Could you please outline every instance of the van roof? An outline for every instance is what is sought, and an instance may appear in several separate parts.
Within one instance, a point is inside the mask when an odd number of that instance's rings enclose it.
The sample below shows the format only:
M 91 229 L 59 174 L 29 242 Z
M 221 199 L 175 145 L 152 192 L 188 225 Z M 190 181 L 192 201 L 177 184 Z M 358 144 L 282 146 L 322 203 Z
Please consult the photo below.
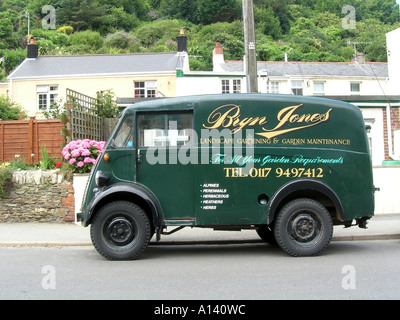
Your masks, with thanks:
M 189 96 L 157 99 L 141 102 L 130 105 L 126 108 L 126 113 L 145 111 L 163 111 L 192 110 L 205 103 L 239 104 L 242 102 L 251 100 L 255 101 L 281 102 L 299 104 L 316 104 L 327 105 L 333 107 L 349 109 L 358 109 L 357 107 L 346 102 L 335 100 L 317 97 L 273 94 L 218 94 L 214 95 L 207 95 Z

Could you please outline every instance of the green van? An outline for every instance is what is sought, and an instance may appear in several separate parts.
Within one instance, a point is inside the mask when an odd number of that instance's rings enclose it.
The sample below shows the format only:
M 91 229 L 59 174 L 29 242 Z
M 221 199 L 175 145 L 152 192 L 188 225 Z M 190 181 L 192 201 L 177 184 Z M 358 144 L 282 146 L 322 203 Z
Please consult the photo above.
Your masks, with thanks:
M 351 104 L 332 100 L 311 97 L 253 94 L 234 94 L 184 97 L 152 100 L 131 105 L 124 110 L 113 132 L 89 177 L 82 205 L 82 212 L 76 216 L 83 226 L 91 225 L 91 239 L 98 252 L 109 260 L 134 259 L 144 251 L 154 233 L 158 242 L 167 227 L 173 227 L 172 233 L 184 227 L 202 227 L 224 230 L 254 229 L 263 240 L 278 245 L 289 254 L 295 256 L 319 255 L 331 241 L 334 225 L 366 227 L 367 222 L 374 214 L 374 189 L 369 146 L 364 122 L 360 110 Z

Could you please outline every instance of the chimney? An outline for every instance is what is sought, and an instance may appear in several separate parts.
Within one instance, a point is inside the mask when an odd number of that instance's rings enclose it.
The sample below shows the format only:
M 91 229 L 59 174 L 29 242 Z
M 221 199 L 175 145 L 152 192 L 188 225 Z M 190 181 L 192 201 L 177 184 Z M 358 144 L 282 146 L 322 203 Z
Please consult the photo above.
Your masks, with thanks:
M 223 51 L 223 47 L 221 47 L 221 43 L 218 41 L 217 40 L 215 48 L 213 50 L 213 71 L 218 72 L 224 71 L 222 65 L 225 64 Z
M 221 45 L 219 41 L 216 42 L 216 46 L 213 50 L 213 56 L 216 55 L 223 55 L 223 47 L 222 49 Z
M 187 38 L 184 34 L 184 30 L 182 29 L 180 30 L 180 34 L 177 38 L 178 48 L 178 52 L 187 52 Z
M 360 64 L 365 64 L 365 54 L 363 53 L 357 53 L 352 56 L 352 62 L 356 62 Z
M 36 45 L 36 39 L 33 37 L 30 38 L 30 43 L 28 44 L 27 51 L 27 58 L 34 59 L 38 57 L 38 45 Z

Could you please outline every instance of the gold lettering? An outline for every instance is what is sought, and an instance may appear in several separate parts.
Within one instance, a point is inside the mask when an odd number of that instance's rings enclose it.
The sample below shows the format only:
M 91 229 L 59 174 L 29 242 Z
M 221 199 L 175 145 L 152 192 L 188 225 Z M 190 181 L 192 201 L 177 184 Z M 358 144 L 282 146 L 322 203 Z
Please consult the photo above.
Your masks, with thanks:
M 326 121 L 329 119 L 332 108 L 328 110 L 325 114 L 318 114 L 318 113 L 311 115 L 304 115 L 300 117 L 297 114 L 293 115 L 293 112 L 303 105 L 298 105 L 300 106 L 295 106 L 289 107 L 282 109 L 282 111 L 278 113 L 278 118 L 277 116 L 279 122 L 277 126 L 273 129 L 269 130 L 262 128 L 266 133 L 255 133 L 265 137 L 269 139 L 284 134 L 294 131 L 300 130 L 314 126 Z M 288 123 L 296 123 L 296 122 L 300 123 L 304 121 L 310 124 L 293 128 L 287 129 L 278 130 Z
M 252 117 L 248 118 L 240 119 L 240 107 L 235 105 L 224 105 L 214 110 L 209 116 L 207 120 L 208 126 L 203 123 L 203 127 L 207 129 L 213 129 L 235 127 L 231 131 L 232 134 L 237 132 L 241 130 L 247 126 L 263 125 L 267 123 L 266 117 Z M 223 112 L 225 108 L 229 108 L 227 111 Z
M 238 118 L 239 114 L 240 114 L 240 110 L 239 106 L 234 106 L 223 114 L 219 111 L 224 108 L 229 107 L 224 105 L 216 109 L 212 112 L 208 118 L 208 123 L 212 125 L 208 127 L 204 125 L 203 126 L 208 129 L 216 129 L 222 126 L 222 127 L 226 128 L 232 125 L 233 120 Z
M 326 113 L 302 114 L 303 115 L 296 113 L 304 104 L 284 107 L 277 115 L 278 124 L 272 129 L 268 129 L 262 127 L 263 132 L 256 134 L 264 137 L 270 139 L 280 135 L 299 130 L 305 129 L 320 124 L 329 120 L 332 109 L 331 107 Z M 207 123 L 202 126 L 207 129 L 231 128 L 231 135 L 249 126 L 250 127 L 258 125 L 263 126 L 268 122 L 266 117 L 248 117 L 241 119 L 241 111 L 239 106 L 235 105 L 224 105 L 217 108 L 208 116 Z M 286 129 L 284 127 L 289 124 L 298 124 L 298 126 Z

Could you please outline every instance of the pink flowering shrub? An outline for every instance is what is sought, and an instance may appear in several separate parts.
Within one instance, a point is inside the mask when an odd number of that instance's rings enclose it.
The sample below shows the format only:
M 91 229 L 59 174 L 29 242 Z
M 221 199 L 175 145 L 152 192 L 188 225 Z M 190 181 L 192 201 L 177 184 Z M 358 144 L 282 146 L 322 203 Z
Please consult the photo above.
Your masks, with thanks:
M 65 146 L 62 151 L 62 156 L 69 164 L 72 168 L 74 173 L 88 173 L 91 169 L 97 158 L 104 150 L 105 141 L 98 141 L 87 139 L 84 140 L 80 140 L 72 141 Z

